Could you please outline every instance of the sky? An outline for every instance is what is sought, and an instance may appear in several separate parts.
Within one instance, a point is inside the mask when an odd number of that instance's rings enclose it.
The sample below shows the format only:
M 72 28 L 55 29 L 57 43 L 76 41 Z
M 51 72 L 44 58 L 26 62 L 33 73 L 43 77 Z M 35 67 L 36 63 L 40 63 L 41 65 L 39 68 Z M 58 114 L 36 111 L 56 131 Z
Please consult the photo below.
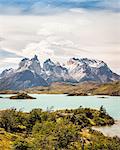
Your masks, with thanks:
M 105 61 L 112 70 L 120 75 L 120 0 L 11 0 L 0 0 L 0 71 L 1 71 L 7 68 L 16 67 L 21 59 L 25 57 L 31 58 L 36 54 L 39 58 L 42 64 L 46 59 L 50 58 L 55 62 L 59 61 L 62 63 L 66 62 L 70 57 L 96 59 Z

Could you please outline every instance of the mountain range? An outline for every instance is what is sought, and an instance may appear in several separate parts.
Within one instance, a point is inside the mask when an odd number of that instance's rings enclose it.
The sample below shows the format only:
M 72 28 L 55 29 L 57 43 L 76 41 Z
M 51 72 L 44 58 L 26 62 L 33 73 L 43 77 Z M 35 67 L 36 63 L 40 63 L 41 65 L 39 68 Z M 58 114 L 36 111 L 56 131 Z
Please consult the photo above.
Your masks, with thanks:
M 57 62 L 58 63 L 53 62 L 51 59 L 47 59 L 43 64 L 43 68 L 41 65 L 39 60 L 37 56 L 35 55 L 32 59 L 26 58 L 22 59 L 17 69 L 10 68 L 3 71 L 0 75 L 0 90 L 9 90 L 7 89 L 15 90 L 19 90 L 37 86 L 48 86 L 52 84 L 50 83 L 57 82 L 73 83 L 90 82 L 103 83 L 115 81 L 120 80 L 120 76 L 112 71 L 107 65 L 105 62 L 98 60 L 91 59 L 85 58 L 80 59 L 76 58 L 72 58 L 68 60 L 65 64 L 61 65 L 61 64 Z

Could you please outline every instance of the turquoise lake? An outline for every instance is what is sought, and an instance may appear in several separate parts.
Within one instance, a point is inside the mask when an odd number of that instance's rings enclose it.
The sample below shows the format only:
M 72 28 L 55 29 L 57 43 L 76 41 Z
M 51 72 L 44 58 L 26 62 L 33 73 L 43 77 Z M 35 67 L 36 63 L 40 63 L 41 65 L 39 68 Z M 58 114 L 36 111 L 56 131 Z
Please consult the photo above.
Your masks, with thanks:
M 46 110 L 48 108 L 50 109 L 53 105 L 54 109 L 53 107 L 54 110 L 61 109 L 72 109 L 77 108 L 80 106 L 90 108 L 94 108 L 99 109 L 102 104 L 106 109 L 109 114 L 115 119 L 120 119 L 120 97 L 104 96 L 107 98 L 99 98 L 102 96 L 69 96 L 63 95 L 45 94 L 32 94 L 31 96 L 35 97 L 38 99 L 30 100 L 10 100 L 8 97 L 11 95 L 0 95 L 1 96 L 5 98 L 0 99 L 0 110 L 11 108 L 16 108 L 17 110 L 22 109 L 20 110 L 28 112 L 35 108 L 41 108 L 44 110 Z

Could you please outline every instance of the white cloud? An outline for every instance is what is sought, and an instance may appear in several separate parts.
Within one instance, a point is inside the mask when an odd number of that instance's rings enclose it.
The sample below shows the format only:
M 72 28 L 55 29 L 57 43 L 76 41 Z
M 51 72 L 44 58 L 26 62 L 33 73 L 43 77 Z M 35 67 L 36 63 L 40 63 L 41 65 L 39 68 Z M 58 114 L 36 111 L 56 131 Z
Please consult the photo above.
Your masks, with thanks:
M 105 11 L 92 11 L 77 9 L 72 9 L 68 11 L 60 14 L 40 16 L 0 16 L 0 36 L 4 39 L 0 43 L 1 48 L 15 53 L 20 56 L 27 57 L 31 57 L 35 54 L 38 54 L 41 61 L 43 62 L 46 58 L 50 57 L 58 61 L 58 60 L 63 61 L 70 57 L 86 57 L 104 60 L 113 70 L 119 72 L 118 70 L 120 62 L 119 58 L 120 56 L 120 27 L 119 29 L 120 23 L 120 13 L 117 13 Z

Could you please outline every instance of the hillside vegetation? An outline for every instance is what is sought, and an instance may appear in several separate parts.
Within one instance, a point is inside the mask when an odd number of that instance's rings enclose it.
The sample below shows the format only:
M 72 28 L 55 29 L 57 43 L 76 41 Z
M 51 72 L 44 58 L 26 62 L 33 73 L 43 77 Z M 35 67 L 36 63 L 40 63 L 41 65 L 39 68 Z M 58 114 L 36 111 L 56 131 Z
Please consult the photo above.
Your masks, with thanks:
M 114 120 L 107 114 L 105 109 L 102 106 L 99 111 L 94 109 L 84 108 L 80 107 L 80 108 L 73 110 L 59 110 L 54 112 L 51 110 L 43 111 L 40 109 L 35 109 L 33 110 L 29 113 L 24 113 L 20 111 L 19 112 L 14 109 L 10 110 L 5 110 L 0 112 L 0 139 L 1 139 L 0 143 L 0 147 L 2 147 L 2 150 L 76 150 L 102 150 L 100 149 L 109 150 L 114 150 L 115 147 L 117 149 L 115 150 L 120 150 L 120 139 L 116 137 L 114 138 L 105 137 L 104 135 L 97 131 L 92 130 L 91 126 L 99 126 L 110 125 L 114 124 Z
M 24 93 L 24 92 L 32 94 L 64 94 L 77 95 L 81 96 L 79 95 L 87 95 L 85 94 L 92 95 L 107 95 L 116 96 L 120 96 L 120 81 L 116 81 L 118 82 L 113 82 L 102 84 L 100 84 L 92 82 L 86 82 L 78 84 L 61 83 L 57 82 L 53 83 L 49 86 L 45 87 L 41 86 L 29 88 L 24 90 L 19 91 Z M 16 94 L 20 92 L 18 91 L 14 91 L 8 90 L 6 91 L 2 90 L 1 92 L 0 90 L 0 94 Z
M 100 85 L 98 88 L 93 91 L 93 94 L 98 95 L 107 95 L 116 96 L 120 96 L 120 81 L 118 82 L 108 83 Z
M 44 93 L 51 94 L 73 94 L 78 95 L 76 94 L 81 95 L 78 93 L 84 93 L 94 95 L 107 95 L 116 96 L 120 96 L 120 81 L 116 82 L 114 82 L 103 84 L 99 84 L 91 82 L 87 82 L 79 84 L 74 84 L 58 83 L 53 83 L 51 86 L 47 87 L 35 87 L 28 89 L 24 90 L 29 93 L 44 94 Z
M 88 93 L 93 90 L 97 88 L 99 84 L 94 83 L 90 82 L 89 83 L 87 82 L 79 84 L 73 84 L 63 83 L 55 82 L 57 83 L 52 83 L 51 86 L 47 87 L 35 87 L 27 89 L 25 91 L 32 94 L 32 93 L 41 94 L 47 93 L 48 94 L 63 94 L 76 93 L 74 92 L 78 93 L 85 92 L 83 93 Z

